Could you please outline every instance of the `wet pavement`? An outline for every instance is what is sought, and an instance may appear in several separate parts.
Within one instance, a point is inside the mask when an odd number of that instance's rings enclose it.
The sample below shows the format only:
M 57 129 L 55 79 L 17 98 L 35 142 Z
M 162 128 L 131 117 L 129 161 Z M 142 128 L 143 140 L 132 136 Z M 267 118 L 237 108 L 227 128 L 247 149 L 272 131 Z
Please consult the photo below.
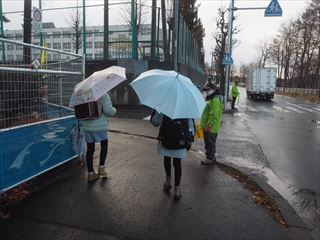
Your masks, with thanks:
M 312 232 L 314 239 L 320 239 L 320 146 L 320 127 L 317 123 L 320 118 L 320 106 L 316 104 L 297 100 L 293 98 L 276 95 L 274 100 L 269 101 L 250 100 L 246 99 L 244 89 L 241 89 L 241 100 L 238 106 L 238 111 L 232 113 L 235 119 L 230 119 L 230 127 L 224 128 L 228 132 L 221 134 L 223 139 L 229 134 L 231 136 L 220 142 L 222 150 L 229 141 L 233 140 L 232 135 L 234 131 L 237 140 L 237 128 L 247 131 L 247 135 L 251 135 L 254 140 L 254 145 L 258 146 L 265 157 L 264 159 L 256 160 L 250 157 L 242 158 L 233 157 L 226 160 L 240 167 L 245 167 L 258 174 L 265 177 L 266 181 L 287 200 L 307 225 Z
M 99 180 L 91 184 L 86 183 L 86 170 L 75 161 L 66 165 L 64 170 L 52 175 L 56 180 L 22 202 L 13 212 L 11 218 L 0 221 L 0 239 L 140 239 L 285 239 L 311 239 L 302 223 L 285 201 L 267 185 L 263 187 L 277 200 L 290 227 L 286 230 L 278 224 L 263 207 L 257 205 L 251 195 L 238 181 L 227 175 L 215 166 L 209 167 L 200 165 L 200 160 L 204 158 L 203 151 L 203 143 L 199 139 L 195 144 L 182 164 L 183 172 L 181 185 L 183 195 L 179 203 L 173 200 L 172 194 L 167 194 L 161 189 L 165 178 L 162 160 L 156 153 L 156 141 L 157 129 L 152 127 L 148 121 L 119 118 L 113 118 L 110 122 L 111 130 L 107 169 L 109 173 L 109 180 Z M 235 158 L 239 162 L 265 162 L 264 156 L 251 135 L 237 127 L 233 135 L 226 130 L 233 125 L 233 115 L 225 115 L 224 120 L 224 129 L 218 138 L 218 161 L 225 161 Z

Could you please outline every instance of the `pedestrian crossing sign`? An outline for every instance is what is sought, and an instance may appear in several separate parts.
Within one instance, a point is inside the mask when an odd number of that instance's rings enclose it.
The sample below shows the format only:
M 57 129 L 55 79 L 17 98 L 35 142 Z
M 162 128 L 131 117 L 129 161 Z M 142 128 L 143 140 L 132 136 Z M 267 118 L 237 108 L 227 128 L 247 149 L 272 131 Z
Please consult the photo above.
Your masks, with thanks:
M 282 9 L 278 1 L 279 0 L 272 0 L 268 6 L 265 10 L 265 17 L 274 16 L 282 16 Z
M 233 64 L 233 60 L 230 54 L 228 53 L 227 52 L 224 56 L 223 61 L 222 59 L 222 64 L 225 65 L 229 65 Z

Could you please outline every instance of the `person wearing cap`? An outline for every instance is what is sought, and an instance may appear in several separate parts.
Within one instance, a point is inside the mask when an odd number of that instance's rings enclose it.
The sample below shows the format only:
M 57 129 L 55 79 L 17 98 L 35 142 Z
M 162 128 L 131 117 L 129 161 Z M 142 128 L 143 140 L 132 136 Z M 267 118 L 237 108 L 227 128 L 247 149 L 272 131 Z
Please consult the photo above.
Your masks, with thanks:
M 232 99 L 232 103 L 231 107 L 233 111 L 235 108 L 235 106 L 236 98 L 239 97 L 240 92 L 239 91 L 237 85 L 238 87 L 238 81 L 234 81 L 236 82 L 233 82 L 231 91 Z
M 202 164 L 213 164 L 216 160 L 215 156 L 216 150 L 216 142 L 219 130 L 220 130 L 222 113 L 223 107 L 223 98 L 221 95 L 220 89 L 215 85 L 211 83 L 205 85 L 203 90 L 206 96 L 206 105 L 201 116 L 200 123 L 200 129 L 203 129 L 204 136 L 206 160 L 201 161 Z

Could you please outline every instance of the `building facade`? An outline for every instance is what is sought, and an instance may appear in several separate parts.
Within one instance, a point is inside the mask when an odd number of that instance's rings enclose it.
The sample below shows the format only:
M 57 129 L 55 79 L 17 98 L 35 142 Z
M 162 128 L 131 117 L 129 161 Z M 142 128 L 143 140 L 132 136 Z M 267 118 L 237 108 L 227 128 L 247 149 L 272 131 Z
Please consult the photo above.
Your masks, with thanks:
M 132 42 L 131 27 L 128 25 L 111 25 L 109 28 L 109 38 L 108 45 L 109 59 L 130 58 L 132 57 Z M 71 27 L 56 28 L 53 23 L 43 23 L 43 32 L 45 44 L 46 47 L 69 52 L 76 53 L 76 38 L 74 29 Z M 93 59 L 98 60 L 104 58 L 104 33 L 103 26 L 88 26 L 86 29 L 86 59 Z M 146 59 L 150 58 L 151 36 L 151 24 L 145 24 L 140 26 L 140 30 L 138 36 L 138 59 Z M 7 61 L 14 61 L 21 62 L 23 59 L 23 46 L 10 44 L 6 44 L 6 57 Z M 23 41 L 23 30 L 6 30 L 5 33 L 6 38 L 21 42 Z M 47 61 L 51 61 L 66 60 L 61 58 L 61 54 L 47 53 Z M 156 44 L 157 59 L 163 60 L 163 51 L 160 46 L 162 41 L 158 40 Z M 40 45 L 40 34 L 32 34 L 32 44 L 36 45 Z M 32 60 L 39 59 L 39 52 L 32 53 Z M 80 47 L 77 53 L 82 54 L 83 50 L 82 45 L 82 35 L 81 33 Z M 161 35 L 156 39 L 161 39 Z M 69 56 L 63 56 L 66 58 Z

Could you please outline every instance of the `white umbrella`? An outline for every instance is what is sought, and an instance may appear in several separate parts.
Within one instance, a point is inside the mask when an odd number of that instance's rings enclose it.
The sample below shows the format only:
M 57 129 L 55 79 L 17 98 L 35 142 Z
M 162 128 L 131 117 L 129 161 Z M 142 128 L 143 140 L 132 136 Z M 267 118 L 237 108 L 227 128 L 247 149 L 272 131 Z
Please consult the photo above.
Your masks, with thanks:
M 172 119 L 187 118 L 194 118 L 199 119 L 205 106 L 205 102 L 201 93 L 198 88 L 194 85 L 190 79 L 174 71 L 167 71 L 155 69 L 143 73 L 130 84 L 135 91 L 141 103 L 154 109 L 166 115 Z
M 96 101 L 106 93 L 119 84 L 125 80 L 126 80 L 125 68 L 120 67 L 116 66 L 112 66 L 103 70 L 95 72 L 86 79 L 76 85 L 73 93 L 70 100 L 70 107 L 89 102 Z

